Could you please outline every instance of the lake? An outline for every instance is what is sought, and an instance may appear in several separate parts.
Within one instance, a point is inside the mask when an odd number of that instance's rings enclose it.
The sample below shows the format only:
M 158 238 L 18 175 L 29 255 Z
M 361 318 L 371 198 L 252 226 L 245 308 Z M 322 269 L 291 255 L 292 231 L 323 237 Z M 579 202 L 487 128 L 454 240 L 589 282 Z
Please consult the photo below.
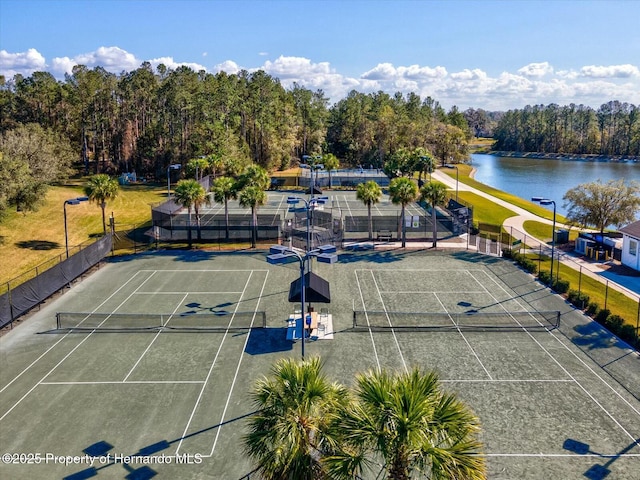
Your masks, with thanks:
M 475 179 L 483 183 L 528 200 L 534 196 L 542 196 L 556 201 L 558 214 L 566 214 L 566 210 L 563 206 L 563 197 L 566 192 L 580 184 L 596 181 L 600 179 L 603 183 L 612 180 L 624 179 L 628 181 L 634 180 L 640 182 L 640 163 L 595 161 L 540 159 L 504 157 L 484 154 L 471 154 L 471 164 L 476 168 Z

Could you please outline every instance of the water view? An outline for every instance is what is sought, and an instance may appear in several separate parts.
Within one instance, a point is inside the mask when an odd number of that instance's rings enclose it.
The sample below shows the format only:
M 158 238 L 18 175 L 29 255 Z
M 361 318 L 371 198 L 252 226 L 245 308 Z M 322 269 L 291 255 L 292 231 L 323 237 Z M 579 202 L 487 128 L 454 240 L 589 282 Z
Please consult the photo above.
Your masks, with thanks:
M 528 200 L 533 196 L 544 196 L 556 201 L 558 213 L 565 214 L 566 210 L 563 206 L 562 198 L 568 190 L 580 184 L 595 181 L 599 179 L 603 182 L 620 179 L 640 181 L 640 163 L 628 162 L 608 162 L 501 157 L 496 155 L 478 154 L 471 154 L 472 164 L 476 169 L 475 179 L 483 183 Z

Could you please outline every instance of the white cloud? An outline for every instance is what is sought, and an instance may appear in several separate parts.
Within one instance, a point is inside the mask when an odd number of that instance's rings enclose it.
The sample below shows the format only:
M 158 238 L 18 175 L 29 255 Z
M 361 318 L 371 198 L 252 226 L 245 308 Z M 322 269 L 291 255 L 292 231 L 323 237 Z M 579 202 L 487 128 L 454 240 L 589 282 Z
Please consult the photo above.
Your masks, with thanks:
M 228 60 L 216 65 L 213 69 L 215 73 L 223 71 L 230 75 L 237 74 L 241 69 L 238 64 L 230 60 Z
M 636 66 L 629 64 L 622 65 L 602 66 L 593 66 L 595 65 L 581 67 L 580 74 L 585 77 L 602 78 L 621 78 L 636 77 L 640 76 L 640 70 Z
M 52 60 L 52 68 L 56 74 L 70 73 L 74 65 L 84 65 L 91 69 L 100 66 L 110 72 L 118 74 L 123 71 L 130 71 L 138 68 L 142 62 L 132 54 L 118 47 L 101 47 L 92 52 L 80 54 L 74 57 L 57 57 Z
M 542 77 L 549 74 L 553 73 L 553 67 L 547 62 L 543 62 L 539 63 L 531 63 L 519 69 L 517 72 L 527 77 Z
M 46 68 L 46 62 L 44 57 L 35 49 L 31 48 L 27 52 L 17 53 L 10 53 L 5 50 L 0 50 L 0 74 L 5 75 L 5 77 L 10 78 L 17 74 L 28 76 L 37 71 L 44 71 Z
M 262 70 L 279 79 L 285 88 L 290 88 L 295 83 L 312 90 L 321 89 L 332 102 L 337 102 L 352 90 L 367 93 L 383 91 L 389 94 L 415 92 L 423 98 L 430 96 L 446 108 L 456 105 L 463 110 L 470 107 L 492 110 L 505 110 L 523 107 L 528 104 L 586 104 L 595 108 L 613 99 L 640 105 L 640 72 L 638 67 L 630 64 L 606 66 L 585 66 L 580 69 L 554 69 L 548 62 L 530 63 L 515 71 L 507 71 L 492 77 L 484 69 L 468 68 L 449 73 L 444 66 L 396 65 L 385 61 L 355 77 L 338 72 L 329 62 L 315 62 L 308 58 L 282 55 L 274 60 L 265 60 L 262 65 L 241 66 L 231 59 L 214 66 L 210 71 L 214 73 L 224 71 L 233 75 L 243 69 L 249 72 Z M 101 47 L 94 51 L 72 57 L 55 57 L 47 64 L 45 57 L 33 48 L 19 54 L 0 50 L 0 74 L 9 78 L 18 73 L 28 76 L 35 71 L 48 70 L 59 78 L 79 63 L 91 68 L 100 66 L 115 74 L 138 68 L 144 61 L 118 47 Z M 147 60 L 155 67 L 161 63 L 172 70 L 184 65 L 196 71 L 208 70 L 198 63 L 178 62 L 169 56 Z
M 401 66 L 396 68 L 390 63 L 381 63 L 372 69 L 362 74 L 361 78 L 369 80 L 378 80 L 389 81 L 401 79 L 401 78 L 417 80 L 423 80 L 443 78 L 447 76 L 447 72 L 444 67 L 438 66 L 434 68 L 428 67 L 421 67 L 418 65 L 413 65 L 406 67 Z
M 185 66 L 190 68 L 196 72 L 198 72 L 201 70 L 208 70 L 200 64 L 196 63 L 184 62 L 177 62 L 171 57 L 161 57 L 157 58 L 148 60 L 148 61 L 155 69 L 158 65 L 163 64 L 169 69 L 174 70 L 179 67 Z

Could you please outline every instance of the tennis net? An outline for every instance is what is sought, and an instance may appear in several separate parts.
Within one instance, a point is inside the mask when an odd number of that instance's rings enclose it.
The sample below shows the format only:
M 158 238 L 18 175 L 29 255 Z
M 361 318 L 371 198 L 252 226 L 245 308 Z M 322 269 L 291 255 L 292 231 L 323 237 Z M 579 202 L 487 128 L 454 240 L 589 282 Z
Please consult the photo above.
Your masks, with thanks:
M 389 331 L 393 330 L 404 331 L 439 330 L 505 330 L 510 331 L 525 330 L 529 331 L 554 329 L 560 326 L 560 311 L 548 311 L 536 312 L 530 311 L 489 313 L 485 312 L 462 313 L 424 312 L 361 311 L 354 310 L 353 315 L 353 329 L 357 331 Z
M 262 311 L 248 312 L 230 312 L 223 311 L 210 313 L 169 314 L 127 313 L 92 313 L 60 312 L 56 313 L 56 329 L 62 332 L 92 332 L 97 331 L 114 332 L 127 331 L 150 332 L 177 332 L 194 331 L 198 332 L 215 331 L 224 331 L 237 332 L 266 327 L 266 312 Z

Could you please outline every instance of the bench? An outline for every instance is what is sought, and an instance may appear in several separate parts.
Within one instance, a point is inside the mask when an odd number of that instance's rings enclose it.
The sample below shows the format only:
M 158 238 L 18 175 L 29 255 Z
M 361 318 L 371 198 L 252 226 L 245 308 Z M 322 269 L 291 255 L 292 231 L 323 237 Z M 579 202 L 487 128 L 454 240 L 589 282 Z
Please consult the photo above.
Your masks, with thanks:
M 377 232 L 377 240 L 380 241 L 387 241 L 387 242 L 392 240 L 392 233 L 388 230 L 381 230 Z

